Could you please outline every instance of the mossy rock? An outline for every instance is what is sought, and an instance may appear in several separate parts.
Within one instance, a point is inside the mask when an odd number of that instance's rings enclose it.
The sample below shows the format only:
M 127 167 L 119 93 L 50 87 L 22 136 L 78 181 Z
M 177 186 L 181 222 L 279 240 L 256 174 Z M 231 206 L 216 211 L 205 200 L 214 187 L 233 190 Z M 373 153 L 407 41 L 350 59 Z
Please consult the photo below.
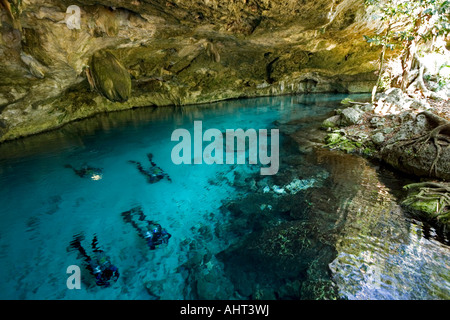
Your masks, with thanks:
M 329 134 L 328 134 L 325 139 L 325 141 L 327 144 L 328 145 L 334 145 L 347 140 L 346 138 L 342 136 L 340 132 L 334 132 Z
M 402 206 L 408 211 L 419 218 L 429 222 L 433 224 L 437 223 L 437 225 L 443 226 L 450 227 L 450 210 L 445 210 L 442 212 L 438 211 L 441 207 L 440 199 L 429 199 L 425 200 L 416 198 L 417 194 L 414 194 L 407 197 L 407 199 L 402 202 Z
M 89 72 L 96 90 L 106 98 L 114 102 L 125 102 L 131 97 L 131 77 L 127 70 L 110 51 L 97 51 L 92 57 L 90 63 L 90 70 Z
M 7 132 L 8 128 L 8 126 L 6 122 L 4 120 L 0 119 L 0 137 L 4 135 L 3 134 Z
M 434 215 L 438 212 L 439 206 L 439 200 L 437 199 L 425 200 L 421 200 L 414 198 L 417 194 L 407 198 L 407 200 L 402 203 L 406 205 L 411 209 L 417 212 L 417 211 L 422 213 L 429 217 Z
M 327 147 L 344 151 L 347 153 L 351 153 L 355 152 L 360 149 L 363 145 L 359 142 L 355 142 L 348 139 L 339 132 L 333 132 L 328 134 L 325 138 L 325 142 Z
M 442 182 L 424 182 L 422 183 L 411 184 L 404 187 L 404 189 L 410 190 L 406 198 L 402 203 L 406 210 L 429 221 L 435 221 L 442 225 L 450 226 L 450 187 L 448 183 Z
M 341 116 L 340 115 L 336 115 L 334 116 L 333 116 L 324 120 L 321 126 L 324 129 L 333 128 L 338 128 L 341 120 Z

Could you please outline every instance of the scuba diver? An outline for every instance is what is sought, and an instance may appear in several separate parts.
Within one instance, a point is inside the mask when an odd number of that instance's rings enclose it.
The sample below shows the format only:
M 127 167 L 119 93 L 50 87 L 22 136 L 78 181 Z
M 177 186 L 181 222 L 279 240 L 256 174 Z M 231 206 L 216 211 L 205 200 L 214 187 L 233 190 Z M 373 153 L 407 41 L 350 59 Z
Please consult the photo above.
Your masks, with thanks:
M 70 248 L 78 250 L 83 257 L 86 263 L 87 263 L 86 267 L 89 271 L 95 278 L 96 284 L 103 287 L 109 287 L 111 284 L 111 282 L 116 282 L 119 277 L 119 271 L 117 267 L 111 264 L 109 257 L 98 246 L 98 240 L 95 234 L 91 244 L 95 257 L 93 258 L 87 254 L 86 250 L 82 247 L 81 242 L 84 238 L 83 234 L 74 235 L 74 239 L 70 243 Z
M 147 181 L 152 184 L 157 182 L 161 180 L 166 177 L 169 182 L 173 182 L 172 181 L 168 174 L 164 172 L 161 168 L 156 165 L 152 160 L 153 156 L 150 152 L 149 154 L 147 154 L 148 159 L 151 165 L 148 170 L 144 169 L 141 163 L 133 160 L 129 160 L 128 162 L 136 165 L 138 170 L 144 175 L 147 177 Z
M 143 238 L 147 243 L 150 248 L 150 250 L 154 250 L 159 245 L 164 243 L 167 244 L 171 236 L 166 230 L 162 228 L 160 224 L 147 220 L 140 206 L 139 206 L 127 211 L 122 213 L 122 217 L 124 218 L 125 222 L 131 223 L 134 228 L 138 231 L 139 236 Z
M 84 165 L 79 169 L 74 168 L 72 165 L 67 164 L 63 167 L 71 169 L 80 177 L 85 178 L 87 177 L 93 180 L 98 180 L 102 179 L 102 169 L 100 168 L 95 168 L 88 165 Z

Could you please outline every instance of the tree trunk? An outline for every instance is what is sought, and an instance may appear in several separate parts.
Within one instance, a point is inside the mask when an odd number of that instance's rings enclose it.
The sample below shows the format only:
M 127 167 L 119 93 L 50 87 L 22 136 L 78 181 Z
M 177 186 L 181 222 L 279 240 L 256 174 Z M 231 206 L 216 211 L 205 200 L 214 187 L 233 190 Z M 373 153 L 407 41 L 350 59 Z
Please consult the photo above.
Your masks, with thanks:
M 407 92 L 406 91 L 409 86 L 409 77 L 414 57 L 414 56 L 416 52 L 416 41 L 414 40 L 409 42 L 405 49 L 405 53 L 403 54 L 402 63 L 402 74 L 401 85 L 400 87 L 403 92 Z
M 407 88 L 407 92 L 409 95 L 413 95 L 415 90 L 419 90 L 423 95 L 424 97 L 434 99 L 438 99 L 439 97 L 436 93 L 428 89 L 425 84 L 424 79 L 425 66 L 421 62 L 419 58 L 416 53 L 414 60 L 413 67 L 419 70 L 417 77 L 409 84 Z
M 372 91 L 372 103 L 376 102 L 375 101 L 375 98 L 381 79 L 383 71 L 385 55 L 386 51 L 386 44 L 383 44 L 382 49 L 382 51 L 380 55 L 380 64 L 378 76 L 377 81 Z M 386 32 L 385 39 L 385 41 L 388 37 L 389 33 L 391 29 L 391 24 L 389 24 Z
M 420 14 L 414 24 L 414 27 L 412 33 L 414 36 L 414 40 L 408 40 L 405 49 L 403 53 L 402 62 L 402 74 L 401 85 L 400 87 L 403 92 L 405 92 L 409 86 L 409 76 L 414 59 L 416 53 L 418 40 L 417 39 L 419 30 L 422 24 L 422 17 Z

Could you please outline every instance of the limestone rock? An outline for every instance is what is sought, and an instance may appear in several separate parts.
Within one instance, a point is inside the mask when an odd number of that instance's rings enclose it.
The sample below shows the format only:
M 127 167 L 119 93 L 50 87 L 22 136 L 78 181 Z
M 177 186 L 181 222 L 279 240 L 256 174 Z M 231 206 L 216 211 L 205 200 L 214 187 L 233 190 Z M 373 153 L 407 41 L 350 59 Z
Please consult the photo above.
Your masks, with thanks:
M 426 177 L 450 180 L 450 148 L 445 148 L 450 135 L 450 123 L 444 119 L 425 111 L 413 120 L 405 122 L 395 133 L 391 138 L 384 143 L 380 151 L 380 155 L 383 160 L 395 168 L 406 173 L 421 177 Z
M 0 98 L 2 106 L 0 117 L 9 124 L 0 138 L 0 142 L 58 127 L 68 122 L 91 116 L 96 113 L 152 105 L 160 106 L 197 104 L 234 98 L 306 93 L 333 92 L 370 92 L 376 79 L 376 67 L 372 62 L 379 58 L 379 48 L 372 47 L 364 41 L 363 35 L 378 28 L 361 0 L 342 0 L 338 6 L 328 0 L 306 1 L 227 1 L 213 0 L 157 1 L 81 0 L 74 4 L 80 8 L 80 22 L 68 25 L 66 20 L 69 4 L 61 0 L 55 0 L 43 5 L 41 0 L 18 1 L 15 19 L 23 28 L 16 28 L 5 15 L 1 15 L 0 64 L 0 97 L 7 95 L 8 99 Z M 90 90 L 83 67 L 90 64 L 96 89 L 109 100 L 99 98 Z M 26 93 L 21 99 L 13 100 L 9 93 L 20 88 Z M 24 64 L 21 51 L 32 57 Z M 25 113 L 30 105 L 41 107 Z M 96 61 L 94 55 L 105 54 Z M 29 82 L 31 72 L 35 77 Z
M 379 128 L 384 126 L 386 121 L 385 118 L 381 117 L 372 117 L 372 120 L 371 118 L 370 123 L 371 127 L 375 128 Z
M 385 141 L 385 137 L 383 133 L 379 132 L 377 133 L 372 136 L 372 140 L 376 145 L 380 145 L 381 144 Z
M 378 95 L 375 110 L 374 108 L 374 113 L 382 115 L 389 114 L 398 114 L 406 111 L 413 110 L 423 111 L 429 109 L 430 105 L 425 101 L 423 101 L 411 98 L 405 94 L 398 88 L 391 88 L 384 92 Z
M 45 74 L 44 67 L 35 59 L 31 56 L 22 52 L 20 55 L 22 61 L 26 64 L 29 69 L 30 73 L 34 76 L 38 78 L 44 78 Z
M 115 102 L 124 102 L 128 100 L 131 94 L 131 79 L 128 72 L 112 53 L 108 51 L 100 51 L 93 54 L 90 64 L 90 73 L 96 90 L 108 99 Z
M 322 126 L 322 128 L 335 128 L 339 126 L 341 120 L 341 116 L 340 115 L 336 115 L 331 117 L 323 121 Z
M 351 107 L 343 110 L 342 109 L 341 118 L 342 116 L 341 125 L 348 126 L 358 124 L 360 124 L 362 117 L 365 113 L 356 108 Z

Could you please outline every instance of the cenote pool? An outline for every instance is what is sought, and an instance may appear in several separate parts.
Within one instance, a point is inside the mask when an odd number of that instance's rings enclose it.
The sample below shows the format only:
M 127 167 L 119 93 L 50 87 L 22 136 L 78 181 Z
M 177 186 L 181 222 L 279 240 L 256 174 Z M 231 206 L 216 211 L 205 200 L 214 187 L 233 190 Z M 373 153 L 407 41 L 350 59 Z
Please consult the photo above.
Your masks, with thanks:
M 322 148 L 314 144 L 320 140 L 319 124 L 349 95 L 302 95 L 236 100 L 199 106 L 138 109 L 98 116 L 67 125 L 55 131 L 0 145 L 0 268 L 2 275 L 0 299 L 367 299 L 450 299 L 450 248 L 448 236 L 404 212 L 400 206 L 401 188 L 410 179 L 360 157 Z M 170 140 L 174 129 L 184 128 L 192 132 L 196 120 L 202 121 L 204 129 L 280 129 L 279 151 L 280 167 L 275 176 L 260 176 L 260 164 L 176 165 L 171 160 L 172 149 L 177 143 Z M 68 248 L 76 234 L 83 234 L 82 246 L 91 254 L 91 242 L 95 234 L 101 248 L 119 269 L 120 278 L 108 288 L 97 286 L 78 253 Z M 147 218 L 160 224 L 171 236 L 168 242 L 151 250 L 121 213 L 140 207 Z M 148 153 L 154 154 L 152 160 L 171 177 L 150 184 L 130 160 L 149 166 Z M 81 269 L 81 289 L 67 289 L 67 267 L 77 264 Z M 79 168 L 86 164 L 103 170 L 99 176 L 79 177 L 68 165 Z M 366 99 L 365 95 L 353 95 L 352 99 Z

